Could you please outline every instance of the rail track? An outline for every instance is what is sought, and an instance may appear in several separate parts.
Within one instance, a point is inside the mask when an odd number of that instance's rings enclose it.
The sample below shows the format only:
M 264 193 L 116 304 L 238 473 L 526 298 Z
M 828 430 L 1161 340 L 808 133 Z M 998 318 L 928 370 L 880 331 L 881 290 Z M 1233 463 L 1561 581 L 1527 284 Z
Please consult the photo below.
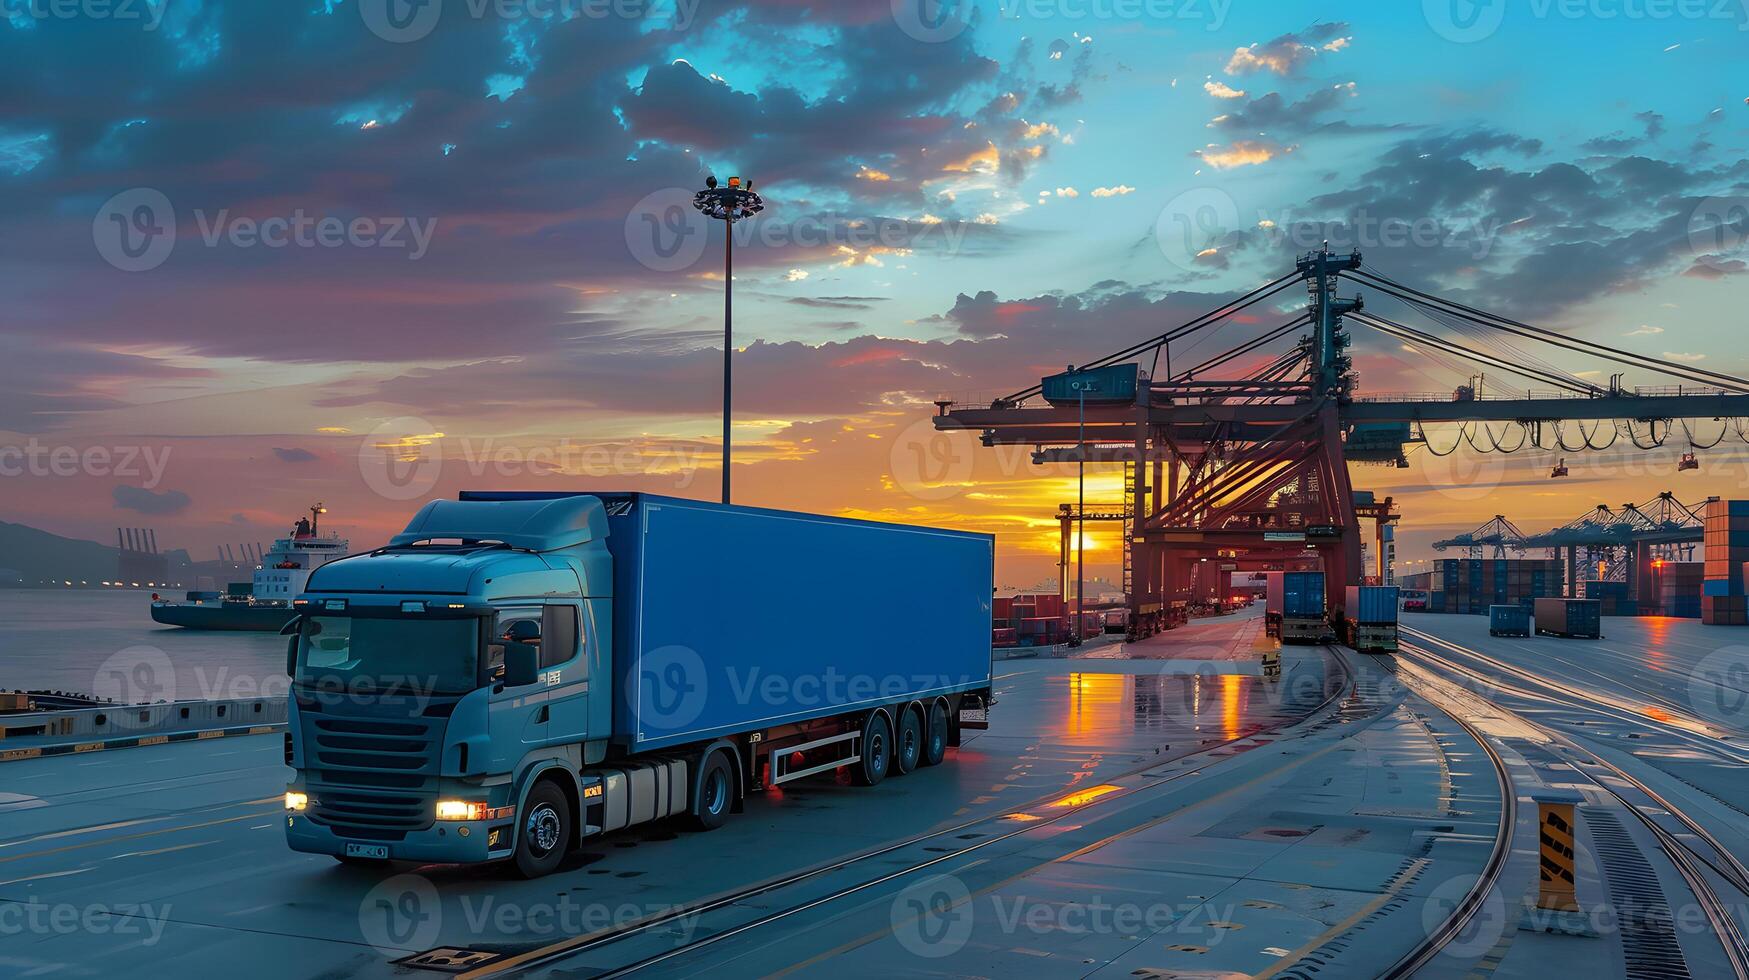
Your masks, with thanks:
M 1466 685 L 1465 693 L 1545 737 L 1565 764 L 1615 800 L 1647 828 L 1701 907 L 1737 979 L 1749 980 L 1749 942 L 1732 913 L 1732 907 L 1707 878 L 1709 871 L 1749 900 L 1749 870 L 1693 816 L 1640 779 L 1581 744 L 1571 736 L 1530 718 Z M 1496 680 L 1429 647 L 1433 646 L 1523 677 L 1528 672 L 1456 644 L 1409 630 L 1416 638 L 1431 641 L 1430 646 L 1404 643 L 1399 654 L 1419 669 L 1450 681 L 1451 674 L 1486 687 L 1496 684 Z M 1530 676 L 1542 687 L 1556 689 L 1582 701 L 1582 691 Z M 1669 732 L 1690 741 L 1705 737 L 1679 726 L 1664 726 Z M 1619 716 L 1618 709 L 1591 701 L 1584 706 L 1604 714 Z M 1628 718 L 1636 723 L 1653 722 L 1657 719 Z
M 460 976 L 465 980 L 477 980 L 533 970 L 642 937 L 658 935 L 661 930 L 772 894 L 782 889 L 861 866 L 871 866 L 877 859 L 934 842 L 953 842 L 949 851 L 914 861 L 896 869 L 884 866 L 877 874 L 831 889 L 823 894 L 670 946 L 596 974 L 598 979 L 631 975 L 726 940 L 785 920 L 1016 837 L 1075 817 L 1087 808 L 1158 790 L 1216 766 L 1230 757 L 1216 754 L 1222 749 L 1262 736 L 1277 734 L 1302 726 L 1315 727 L 1322 719 L 1340 714 L 1342 702 L 1356 691 L 1356 671 L 1341 652 L 1325 646 L 1327 661 L 1340 667 L 1342 680 L 1306 714 L 1249 732 L 1237 738 L 1208 743 L 1189 756 L 1169 764 L 1181 764 L 1187 759 L 1200 760 L 1151 782 L 1141 783 L 1032 819 L 969 843 L 961 838 L 972 830 L 1002 825 L 1007 813 L 1028 811 L 1050 804 L 1055 796 L 1042 797 L 1017 808 L 1005 808 L 1005 815 L 980 817 L 852 855 L 841 860 L 771 879 L 630 923 L 578 936 L 488 964 Z M 1151 761 L 1110 776 L 1107 781 L 1117 781 L 1162 767 L 1162 762 Z

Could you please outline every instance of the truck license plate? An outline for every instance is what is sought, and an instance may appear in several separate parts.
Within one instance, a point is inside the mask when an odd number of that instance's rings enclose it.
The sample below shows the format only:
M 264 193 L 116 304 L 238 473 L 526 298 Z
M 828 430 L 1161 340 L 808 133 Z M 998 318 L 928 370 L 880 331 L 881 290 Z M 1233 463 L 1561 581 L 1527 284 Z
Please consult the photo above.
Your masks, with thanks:
M 388 859 L 387 845 L 371 845 L 348 842 L 345 846 L 345 856 L 350 857 L 355 857 L 371 859 Z
M 961 729 L 980 730 L 988 730 L 987 709 L 977 709 L 968 708 L 960 710 L 959 716 Z

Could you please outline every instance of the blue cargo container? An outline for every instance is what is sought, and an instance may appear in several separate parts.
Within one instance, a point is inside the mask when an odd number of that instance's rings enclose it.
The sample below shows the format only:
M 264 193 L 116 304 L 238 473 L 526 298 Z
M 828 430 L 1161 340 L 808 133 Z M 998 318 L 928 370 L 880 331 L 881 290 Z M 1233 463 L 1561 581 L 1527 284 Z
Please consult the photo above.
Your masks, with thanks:
M 1347 586 L 1345 617 L 1357 623 L 1371 625 L 1382 625 L 1398 623 L 1399 591 L 1397 586 L 1363 586 Z
M 1702 595 L 1712 597 L 1723 597 L 1740 596 L 1744 594 L 1744 584 L 1741 580 L 1708 578 L 1703 581 Z
M 614 739 L 638 751 L 885 703 L 989 687 L 993 542 L 991 536 L 643 495 L 605 495 L 615 571 L 615 673 L 633 683 L 614 704 Z M 667 684 L 649 684 L 652 655 L 675 649 L 694 651 L 704 692 L 695 711 L 675 712 L 661 702 L 672 695 Z M 930 624 L 925 638 L 898 644 L 880 630 L 844 629 L 843 603 L 852 595 L 863 608 L 888 610 L 909 622 Z M 737 697 L 752 682 L 786 693 L 781 697 Z M 862 687 L 824 683 L 832 677 L 883 682 Z M 748 627 L 782 609 L 782 626 Z
M 1531 611 L 1523 605 L 1496 604 L 1489 607 L 1489 627 L 1490 635 L 1499 636 L 1529 636 L 1531 627 Z
M 1323 572 L 1302 572 L 1283 572 L 1283 615 L 1288 617 L 1311 618 L 1323 617 L 1326 613 L 1325 596 L 1325 581 Z

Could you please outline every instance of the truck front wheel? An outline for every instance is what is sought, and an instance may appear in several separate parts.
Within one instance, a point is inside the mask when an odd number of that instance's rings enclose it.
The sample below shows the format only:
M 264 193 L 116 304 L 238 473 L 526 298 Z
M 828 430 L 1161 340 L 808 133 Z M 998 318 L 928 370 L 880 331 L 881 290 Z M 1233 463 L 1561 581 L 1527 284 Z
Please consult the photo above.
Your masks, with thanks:
M 542 781 L 529 791 L 520 825 L 514 860 L 518 871 L 525 878 L 537 878 L 555 871 L 575 838 L 575 829 L 569 803 L 564 794 L 552 782 Z
M 723 752 L 718 751 L 710 754 L 704 763 L 698 782 L 698 795 L 690 821 L 698 830 L 707 831 L 718 829 L 727 822 L 734 796 L 734 780 L 729 761 Z
M 860 741 L 860 760 L 852 766 L 852 780 L 856 785 L 871 786 L 879 783 L 884 779 L 890 766 L 892 751 L 892 735 L 890 725 L 885 714 L 878 711 L 870 714 L 864 724 Z

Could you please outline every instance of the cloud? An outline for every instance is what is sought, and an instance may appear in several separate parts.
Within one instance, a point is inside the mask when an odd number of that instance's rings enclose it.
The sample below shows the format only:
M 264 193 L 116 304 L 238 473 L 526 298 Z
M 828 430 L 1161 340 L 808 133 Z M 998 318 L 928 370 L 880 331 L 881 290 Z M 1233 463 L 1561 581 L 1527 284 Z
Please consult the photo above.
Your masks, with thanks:
M 1236 99 L 1245 97 L 1246 93 L 1243 89 L 1235 89 L 1218 80 L 1212 79 L 1204 82 L 1205 91 L 1212 96 L 1222 99 Z
M 1665 359 L 1686 363 L 1695 363 L 1706 359 L 1708 355 L 1700 353 L 1674 352 L 1666 351 L 1662 353 Z
M 1284 34 L 1270 41 L 1236 48 L 1225 66 L 1225 73 L 1234 75 L 1265 71 L 1284 76 L 1296 75 L 1308 64 L 1317 58 L 1320 45 L 1324 45 L 1327 51 L 1336 52 L 1347 46 L 1349 39 L 1343 35 L 1349 25 L 1340 22 L 1315 25 L 1302 32 Z
M 1628 337 L 1639 336 L 1645 336 L 1661 334 L 1665 332 L 1664 328 L 1659 326 L 1643 325 L 1633 330 L 1628 331 L 1623 335 Z
M 1286 147 L 1268 140 L 1238 140 L 1226 146 L 1210 145 L 1196 153 L 1205 163 L 1217 169 L 1229 169 L 1250 165 L 1262 164 L 1278 156 L 1291 151 L 1292 147 Z
M 784 276 L 784 280 L 790 282 L 800 281 L 809 278 L 810 274 L 807 270 L 796 268 L 791 268 Z
M 1134 192 L 1135 188 L 1127 185 L 1120 184 L 1108 187 L 1103 186 L 1095 188 L 1091 193 L 1091 197 L 1100 198 L 1127 195 Z
M 115 508 L 130 510 L 149 515 L 172 515 L 182 513 L 190 504 L 190 498 L 184 492 L 173 490 L 158 492 L 126 485 L 116 485 L 112 491 Z
M 317 454 L 301 448 L 283 448 L 275 447 L 271 450 L 280 461 L 288 463 L 297 463 L 314 461 L 319 458 Z

